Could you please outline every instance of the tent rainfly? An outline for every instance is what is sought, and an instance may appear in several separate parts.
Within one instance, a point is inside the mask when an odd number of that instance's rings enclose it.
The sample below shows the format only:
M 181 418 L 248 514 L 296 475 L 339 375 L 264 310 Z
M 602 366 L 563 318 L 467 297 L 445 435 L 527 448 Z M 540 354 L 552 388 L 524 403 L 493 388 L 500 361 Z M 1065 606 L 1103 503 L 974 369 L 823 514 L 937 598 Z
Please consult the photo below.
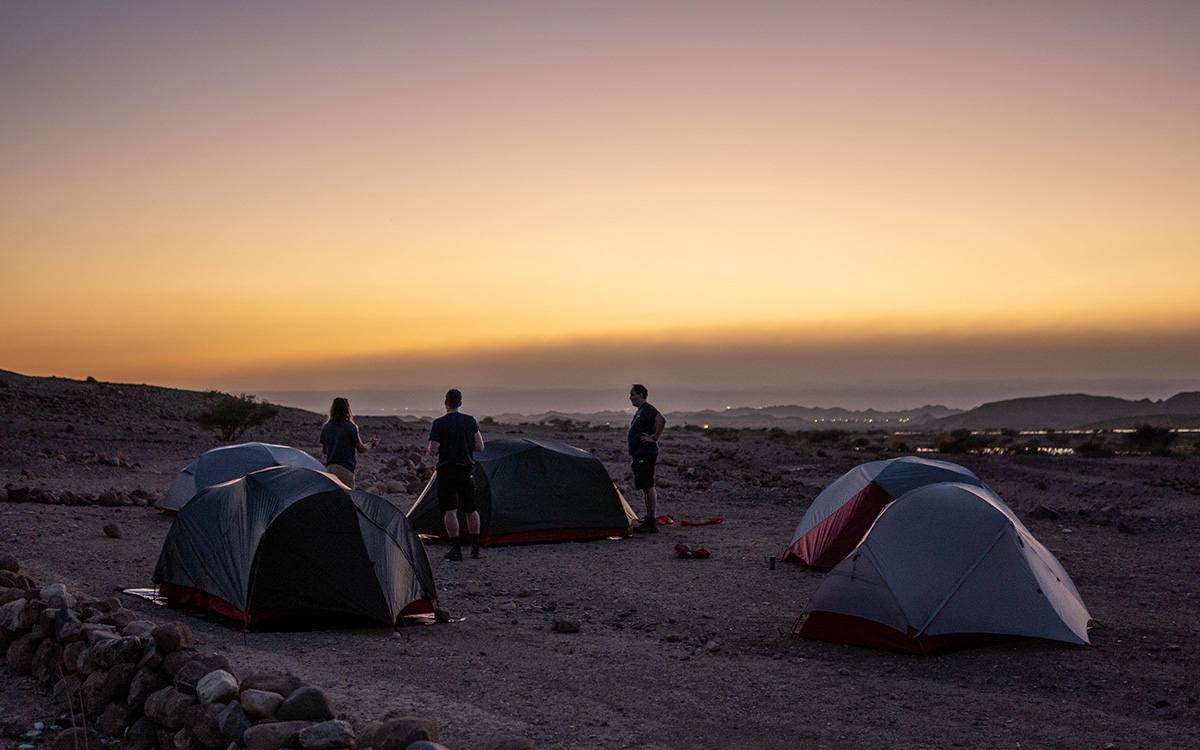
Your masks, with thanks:
M 793 632 L 805 637 L 922 654 L 1001 635 L 1034 637 L 1087 645 L 1090 615 L 1068 574 L 1053 554 L 1037 541 L 1001 499 L 985 488 L 959 483 L 940 483 L 917 488 L 894 501 L 881 514 L 860 545 L 827 574 L 810 599 Z
M 907 456 L 894 459 L 869 462 L 856 467 L 836 480 L 818 495 L 803 517 L 782 557 L 786 561 L 802 561 L 814 567 L 829 568 L 841 561 L 861 540 L 886 505 L 912 489 L 937 482 L 958 482 L 980 486 L 984 485 L 971 471 L 952 463 Z
M 270 619 L 285 626 L 316 621 L 348 624 L 370 621 L 395 625 L 403 615 L 432 612 L 436 596 L 433 576 L 423 544 L 401 512 L 381 497 L 348 488 L 327 473 L 292 467 L 273 467 L 206 489 L 180 510 L 167 534 L 153 577 L 161 595 L 174 602 L 205 607 L 242 622 L 247 627 Z
M 301 450 L 288 446 L 255 442 L 249 442 L 215 448 L 204 453 L 180 471 L 169 489 L 156 505 L 165 513 L 176 513 L 198 494 L 209 487 L 239 478 L 255 471 L 275 466 L 295 466 L 323 472 L 326 468 L 316 459 Z
M 600 460 L 588 452 L 554 439 L 492 439 L 477 456 L 475 469 L 476 503 L 481 519 L 482 535 L 488 545 L 512 543 L 591 539 L 630 534 L 630 525 L 637 517 L 614 484 Z M 407 514 L 419 533 L 445 537 L 444 520 L 437 503 L 437 478 L 436 473 Z

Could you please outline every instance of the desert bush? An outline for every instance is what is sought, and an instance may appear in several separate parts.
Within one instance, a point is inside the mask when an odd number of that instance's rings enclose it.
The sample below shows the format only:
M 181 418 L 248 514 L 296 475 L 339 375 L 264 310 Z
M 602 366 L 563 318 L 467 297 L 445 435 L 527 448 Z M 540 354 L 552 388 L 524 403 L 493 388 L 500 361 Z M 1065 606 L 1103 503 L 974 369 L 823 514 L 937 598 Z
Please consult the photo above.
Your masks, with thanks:
M 1134 432 L 1129 435 L 1129 440 L 1135 450 L 1158 456 L 1171 455 L 1171 449 L 1177 436 L 1169 427 L 1157 427 L 1150 425 L 1143 425 L 1136 428 Z
M 193 420 L 202 426 L 217 430 L 224 442 L 231 442 L 237 439 L 250 428 L 263 423 L 279 414 L 279 408 L 266 402 L 260 402 L 254 395 L 246 394 L 233 395 L 219 394 L 219 398 L 213 406 L 198 413 Z
M 991 445 L 994 439 L 983 435 L 975 435 L 968 429 L 957 429 L 947 433 L 941 433 L 935 438 L 934 447 L 940 453 L 959 454 L 978 452 Z
M 1105 458 L 1114 456 L 1115 452 L 1102 442 L 1096 441 L 1086 441 L 1075 448 L 1075 453 L 1081 457 L 1092 458 Z

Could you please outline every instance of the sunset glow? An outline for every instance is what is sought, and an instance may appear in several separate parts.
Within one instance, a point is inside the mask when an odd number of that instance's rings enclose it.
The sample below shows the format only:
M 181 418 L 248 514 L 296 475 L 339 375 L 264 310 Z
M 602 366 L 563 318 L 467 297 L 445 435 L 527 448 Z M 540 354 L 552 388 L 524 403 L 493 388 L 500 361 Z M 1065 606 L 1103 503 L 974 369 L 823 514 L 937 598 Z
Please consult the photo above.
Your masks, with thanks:
M 740 3 L 309 3 L 10 3 L 0 5 L 0 193 L 0 370 L 226 389 L 272 386 L 265 373 L 305 372 L 286 387 L 351 387 L 368 361 L 442 362 L 423 371 L 433 382 L 477 353 L 548 352 L 555 378 L 580 379 L 581 346 L 619 355 L 625 342 L 662 343 L 684 363 L 694 351 L 717 378 L 740 378 L 736 364 L 710 351 L 747 346 L 755 363 L 791 353 L 883 339 L 992 341 L 998 350 L 1038 351 L 1039 342 L 1091 342 L 1087 362 L 1101 362 L 1116 341 L 1161 341 L 1162 347 L 1080 368 L 1079 378 L 1200 378 L 1196 354 L 1180 362 L 1179 347 L 1200 329 L 1200 6 L 1188 3 Z M 1058 373 L 1051 357 L 1005 376 Z M 534 369 L 525 382 L 547 385 Z

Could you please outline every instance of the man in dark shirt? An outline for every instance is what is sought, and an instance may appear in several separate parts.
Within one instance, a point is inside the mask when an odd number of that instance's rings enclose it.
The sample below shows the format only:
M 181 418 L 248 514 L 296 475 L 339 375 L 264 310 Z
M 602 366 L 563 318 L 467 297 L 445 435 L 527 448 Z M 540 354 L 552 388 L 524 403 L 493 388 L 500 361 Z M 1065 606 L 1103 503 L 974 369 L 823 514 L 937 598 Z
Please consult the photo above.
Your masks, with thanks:
M 446 415 L 435 420 L 431 426 L 428 454 L 437 458 L 438 498 L 440 509 L 443 513 L 445 526 L 452 548 L 444 557 L 449 560 L 462 561 L 462 554 L 458 516 L 460 511 L 465 514 L 472 545 L 471 558 L 479 558 L 480 518 L 475 505 L 474 464 L 474 453 L 483 451 L 484 445 L 476 420 L 472 416 L 458 412 L 462 402 L 462 394 L 457 388 L 447 391 L 445 401 Z
M 665 419 L 659 411 L 647 401 L 648 391 L 643 384 L 635 384 L 631 387 L 629 398 L 636 411 L 632 420 L 628 436 L 628 450 L 631 457 L 635 489 L 642 491 L 647 514 L 641 523 L 634 528 L 634 532 L 657 533 L 656 511 L 657 499 L 654 477 L 655 466 L 659 449 L 658 442 L 665 426 Z

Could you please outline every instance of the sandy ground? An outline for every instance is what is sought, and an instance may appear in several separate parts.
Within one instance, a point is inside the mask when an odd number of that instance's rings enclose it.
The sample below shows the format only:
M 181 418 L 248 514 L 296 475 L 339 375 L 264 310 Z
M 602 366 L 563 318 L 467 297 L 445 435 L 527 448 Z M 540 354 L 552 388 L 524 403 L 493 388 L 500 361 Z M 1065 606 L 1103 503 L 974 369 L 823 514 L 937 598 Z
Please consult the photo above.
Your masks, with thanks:
M 1057 521 L 1026 520 L 1027 527 L 1063 562 L 1097 622 L 1090 649 L 1024 639 L 927 658 L 794 638 L 789 631 L 823 574 L 796 564 L 768 565 L 782 552 L 808 504 L 824 486 L 849 468 L 878 455 L 757 441 L 715 442 L 699 432 L 669 429 L 663 442 L 660 512 L 688 520 L 725 519 L 719 526 L 665 527 L 661 534 L 622 540 L 487 548 L 479 561 L 446 562 L 439 544 L 429 545 L 441 603 L 463 621 L 403 629 L 252 633 L 125 596 L 125 605 L 154 620 L 184 620 L 196 633 L 198 647 L 226 653 L 243 674 L 260 668 L 290 671 L 332 692 L 342 716 L 358 726 L 394 707 L 435 718 L 448 748 L 465 750 L 500 732 L 527 735 L 546 748 L 1146 748 L 1199 746 L 1200 558 L 1197 553 L 1200 458 L 948 456 L 973 470 L 1023 517 L 1040 503 L 1065 512 Z M 198 395 L 46 381 L 10 382 L 0 390 L 0 485 L 96 493 L 109 487 L 163 492 L 181 466 L 218 442 L 186 419 Z M 14 554 L 37 583 L 63 582 L 73 591 L 98 596 L 147 585 L 171 519 L 150 509 L 0 503 L 0 554 Z M 484 435 L 549 435 L 597 453 L 637 510 L 619 431 L 495 426 Z M 359 481 L 384 476 L 384 461 L 425 440 L 425 427 L 392 419 L 360 419 L 364 437 L 380 436 L 382 446 L 364 458 Z M 0 719 L 29 723 L 52 718 L 47 697 L 28 680 L 0 675 Z M 313 451 L 321 416 L 291 410 L 242 438 L 285 443 Z M 681 560 L 672 551 L 679 542 L 712 550 L 709 560 Z M 565 615 L 583 622 L 579 634 L 553 633 L 550 622 Z M 1113 505 L 1134 534 L 1120 533 L 1098 510 Z M 109 539 L 100 529 L 115 520 L 123 536 Z M 397 493 L 388 498 L 406 510 L 415 498 Z M 95 462 L 120 454 L 132 468 Z

